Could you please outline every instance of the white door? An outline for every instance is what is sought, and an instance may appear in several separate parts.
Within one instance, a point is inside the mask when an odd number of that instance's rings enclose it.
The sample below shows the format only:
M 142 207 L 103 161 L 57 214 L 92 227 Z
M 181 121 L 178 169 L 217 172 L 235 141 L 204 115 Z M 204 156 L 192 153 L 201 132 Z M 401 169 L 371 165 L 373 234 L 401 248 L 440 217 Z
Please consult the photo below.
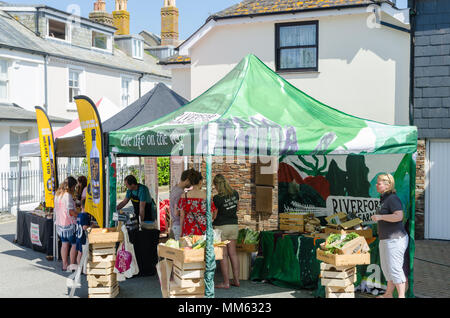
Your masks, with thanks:
M 428 164 L 428 201 L 426 215 L 425 234 L 426 238 L 431 239 L 435 239 L 450 240 L 450 140 L 429 141 Z

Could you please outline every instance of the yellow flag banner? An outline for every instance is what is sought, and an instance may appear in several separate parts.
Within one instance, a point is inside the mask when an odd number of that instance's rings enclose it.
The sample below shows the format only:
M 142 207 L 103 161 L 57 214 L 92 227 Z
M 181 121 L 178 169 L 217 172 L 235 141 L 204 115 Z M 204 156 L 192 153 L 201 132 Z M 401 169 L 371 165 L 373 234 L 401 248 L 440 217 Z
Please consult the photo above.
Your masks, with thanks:
M 88 181 L 87 195 L 85 205 L 85 211 L 92 215 L 96 220 L 100 227 L 104 227 L 104 166 L 103 143 L 103 136 L 100 118 L 96 107 L 92 100 L 84 96 L 79 96 L 74 98 L 76 102 L 85 149 L 87 162 L 89 166 L 87 179 Z
M 45 111 L 40 107 L 35 107 L 39 134 L 39 141 L 43 175 L 45 198 L 45 204 L 46 208 L 54 208 L 55 181 L 55 157 L 53 133 L 48 117 Z

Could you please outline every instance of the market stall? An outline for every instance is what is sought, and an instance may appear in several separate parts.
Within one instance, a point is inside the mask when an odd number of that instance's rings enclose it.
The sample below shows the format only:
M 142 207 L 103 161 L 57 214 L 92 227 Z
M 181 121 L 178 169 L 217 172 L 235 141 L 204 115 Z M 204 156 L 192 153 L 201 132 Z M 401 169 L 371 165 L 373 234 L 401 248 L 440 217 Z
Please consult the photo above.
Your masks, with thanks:
M 183 107 L 159 119 L 140 127 L 109 133 L 109 151 L 117 156 L 203 156 L 206 160 L 206 169 L 208 198 L 205 291 L 207 297 L 214 297 L 213 279 L 215 267 L 210 209 L 211 189 L 212 157 L 242 156 L 251 158 L 262 157 L 274 157 L 282 163 L 290 157 L 295 156 L 306 165 L 308 175 L 315 177 L 308 179 L 309 185 L 298 178 L 298 184 L 287 185 L 287 194 L 303 195 L 322 179 L 324 169 L 335 168 L 335 164 L 319 164 L 318 156 L 322 156 L 329 163 L 328 155 L 352 160 L 354 155 L 370 156 L 375 155 L 386 156 L 395 155 L 400 156 L 397 178 L 403 178 L 408 200 L 405 205 L 405 218 L 408 222 L 408 230 L 411 238 L 409 252 L 414 254 L 414 207 L 415 163 L 412 155 L 417 150 L 417 131 L 415 127 L 405 126 L 393 126 L 351 116 L 323 104 L 299 90 L 269 68 L 253 55 L 248 55 L 228 74 L 204 93 Z M 330 184 L 327 188 L 319 186 L 319 191 L 309 191 L 311 195 L 301 200 L 303 208 L 286 210 L 279 203 L 279 212 L 311 212 L 319 216 L 329 215 L 333 212 L 327 208 L 326 201 L 320 194 L 320 189 L 330 191 Z M 347 189 L 336 194 L 347 197 L 350 193 Z M 412 270 L 413 264 L 411 260 L 409 277 L 412 288 Z M 283 185 L 279 184 L 279 196 L 283 195 Z M 306 206 L 321 208 L 303 211 Z M 344 174 L 344 179 L 348 180 L 350 174 Z M 340 175 L 339 170 L 335 169 L 335 175 Z M 355 182 L 354 187 L 359 188 Z

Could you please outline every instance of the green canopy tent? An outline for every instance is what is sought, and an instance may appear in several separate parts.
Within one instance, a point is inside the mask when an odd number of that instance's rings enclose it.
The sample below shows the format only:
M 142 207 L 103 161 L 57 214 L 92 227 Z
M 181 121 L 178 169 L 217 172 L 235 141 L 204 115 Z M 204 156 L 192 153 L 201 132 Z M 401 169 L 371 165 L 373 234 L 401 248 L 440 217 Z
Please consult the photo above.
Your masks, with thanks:
M 204 93 L 180 109 L 145 125 L 125 130 L 110 132 L 109 137 L 109 151 L 118 156 L 205 156 L 207 171 L 207 237 L 205 282 L 207 297 L 214 297 L 213 275 L 215 269 L 212 226 L 210 209 L 211 193 L 211 168 L 212 156 L 269 156 L 274 157 L 323 155 L 378 154 L 407 154 L 412 164 L 409 166 L 411 198 L 408 214 L 412 243 L 414 238 L 414 209 L 415 163 L 412 155 L 417 149 L 417 128 L 409 126 L 393 126 L 352 116 L 325 105 L 304 93 L 274 72 L 254 55 L 248 55 L 228 74 Z

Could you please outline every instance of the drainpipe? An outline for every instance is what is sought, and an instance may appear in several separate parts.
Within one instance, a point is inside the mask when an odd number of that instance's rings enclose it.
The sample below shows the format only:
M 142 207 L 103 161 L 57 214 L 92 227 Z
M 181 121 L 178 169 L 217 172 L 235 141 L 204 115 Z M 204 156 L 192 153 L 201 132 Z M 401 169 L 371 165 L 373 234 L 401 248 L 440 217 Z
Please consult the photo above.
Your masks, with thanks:
M 50 55 L 46 54 L 44 56 L 44 97 L 45 99 L 44 104 L 45 102 L 44 108 L 47 113 L 48 113 L 48 64 L 49 56 Z
M 415 39 L 416 17 L 415 19 L 417 13 L 416 0 L 412 0 L 412 8 L 410 8 L 410 13 L 411 33 L 410 40 L 411 38 L 410 45 L 410 90 L 409 113 L 409 124 L 412 125 L 414 124 L 414 93 L 415 77 L 414 79 L 415 73 Z
M 41 7 L 36 7 L 35 24 L 35 31 L 36 35 L 40 37 L 41 35 L 39 28 L 40 14 L 39 12 L 40 8 Z
M 146 75 L 143 73 L 141 73 L 141 76 L 139 78 L 139 98 L 143 97 L 142 96 L 142 86 L 141 88 L 142 82 L 142 78 Z

